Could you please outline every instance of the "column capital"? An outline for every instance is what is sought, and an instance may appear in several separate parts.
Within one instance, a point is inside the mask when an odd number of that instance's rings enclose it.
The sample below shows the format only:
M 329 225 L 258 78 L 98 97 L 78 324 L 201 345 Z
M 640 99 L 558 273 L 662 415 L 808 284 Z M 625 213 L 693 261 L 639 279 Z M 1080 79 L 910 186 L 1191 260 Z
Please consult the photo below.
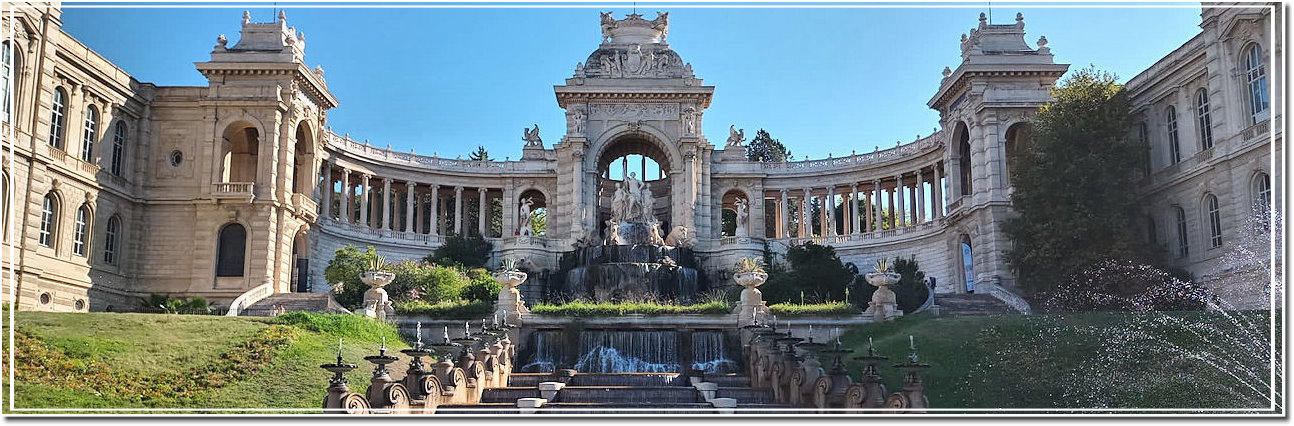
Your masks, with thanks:
M 461 194 L 464 189 L 464 187 L 460 186 L 455 186 L 454 189 L 457 194 Z
M 476 191 L 482 194 L 486 193 L 488 190 L 488 188 L 482 187 L 478 187 Z
M 360 173 L 361 180 L 363 180 L 366 185 L 371 178 L 375 176 L 372 175 L 367 173 Z
M 438 184 L 424 184 L 426 185 L 430 187 L 430 188 L 434 190 L 438 190 L 440 187 L 440 185 Z
M 406 181 L 406 187 L 410 189 L 412 189 L 416 187 L 417 185 L 417 183 L 413 181 Z
M 780 193 L 783 197 L 784 196 L 788 195 L 789 191 L 790 190 L 786 188 L 782 188 L 781 190 L 780 188 Z

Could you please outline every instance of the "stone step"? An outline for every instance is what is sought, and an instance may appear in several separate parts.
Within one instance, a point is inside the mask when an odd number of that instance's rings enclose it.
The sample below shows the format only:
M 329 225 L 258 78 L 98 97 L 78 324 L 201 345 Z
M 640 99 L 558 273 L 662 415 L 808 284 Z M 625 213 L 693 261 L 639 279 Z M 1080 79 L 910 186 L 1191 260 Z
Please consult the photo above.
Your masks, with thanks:
M 954 294 L 936 295 L 935 302 L 939 307 L 940 315 L 962 316 L 975 315 L 992 315 L 1017 313 L 1009 305 L 993 296 L 985 294 L 965 293 L 967 294 Z
M 508 387 L 525 387 L 536 388 L 540 382 L 549 382 L 558 381 L 557 376 L 547 373 L 512 373 L 508 379 Z
M 750 387 L 751 383 L 750 377 L 745 375 L 734 375 L 718 375 L 714 376 L 708 375 L 704 377 L 704 381 L 715 383 L 722 387 Z
M 610 403 L 573 403 L 551 402 L 539 409 L 538 413 L 545 414 L 565 415 L 574 414 L 708 414 L 715 414 L 716 411 L 711 404 L 702 402 L 698 403 L 672 403 L 640 402 Z
M 582 373 L 576 375 L 568 382 L 568 386 L 648 386 L 652 387 L 669 386 L 680 386 L 684 383 L 679 374 L 672 373 Z
M 541 396 L 537 387 L 502 387 L 498 388 L 487 388 L 482 392 L 481 403 L 515 403 L 517 399 L 526 398 L 538 398 Z
M 507 403 L 485 403 L 466 405 L 468 404 L 442 405 L 438 406 L 435 414 L 447 414 L 451 415 L 472 414 L 518 414 L 519 412 L 514 401 Z
M 280 293 L 268 297 L 242 310 L 241 316 L 274 316 L 281 306 L 283 312 L 301 311 L 312 312 L 325 312 L 344 313 L 332 298 L 331 293 Z
M 768 389 L 760 389 L 748 387 L 721 387 L 716 390 L 715 398 L 733 398 L 737 400 L 739 404 L 745 403 L 756 404 L 770 404 L 776 402 L 773 392 Z
M 700 402 L 700 393 L 693 388 L 676 386 L 660 387 L 631 386 L 567 386 L 559 391 L 552 402 L 571 403 L 613 403 L 638 404 L 650 402 L 656 404 L 688 404 Z

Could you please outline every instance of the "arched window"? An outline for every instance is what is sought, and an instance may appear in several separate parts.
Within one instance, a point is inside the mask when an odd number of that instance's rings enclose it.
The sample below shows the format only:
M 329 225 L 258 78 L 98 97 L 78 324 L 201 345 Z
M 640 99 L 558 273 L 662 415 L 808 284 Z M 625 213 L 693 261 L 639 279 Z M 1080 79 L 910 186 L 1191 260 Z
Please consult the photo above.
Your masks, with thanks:
M 1209 101 L 1207 89 L 1200 89 L 1197 93 L 1195 100 L 1195 106 L 1197 118 L 1198 131 L 1198 135 L 1201 145 L 1201 150 L 1207 150 L 1213 147 Z
M 1255 176 L 1253 186 L 1253 202 L 1263 208 L 1270 208 L 1272 198 L 1271 197 L 1271 183 L 1269 175 L 1266 173 L 1260 173 Z
M 1205 209 L 1210 227 L 1210 245 L 1215 248 L 1222 246 L 1222 230 L 1221 225 L 1219 204 L 1216 196 L 1212 194 L 1208 194 L 1205 199 Z
M 113 175 L 121 176 L 124 159 L 124 152 L 127 133 L 127 125 L 122 121 L 118 121 L 115 127 L 114 132 L 112 152 L 112 157 L 110 170 Z
M 93 162 L 93 157 L 94 141 L 97 135 L 97 126 L 98 118 L 97 109 L 93 106 L 86 107 L 85 116 L 83 139 L 80 158 L 86 162 Z
M 0 174 L 0 216 L 0 231 L 0 238 L 7 241 L 9 235 L 8 230 L 9 204 L 9 192 L 10 184 L 8 174 Z
M 15 71 L 12 50 L 9 41 L 5 41 L 0 44 L 0 77 L 0 102 L 4 102 L 0 109 L 0 119 L 8 123 L 12 109 L 11 102 L 17 102 L 10 98 L 15 91 L 11 89 L 13 86 L 10 77 L 11 72 Z
M 41 246 L 48 247 L 53 247 L 54 238 L 57 232 L 57 219 L 59 204 L 53 193 L 46 195 L 43 200 L 41 218 L 38 241 Z
M 1178 164 L 1181 160 L 1181 155 L 1178 134 L 1177 116 L 1175 107 L 1169 106 L 1166 112 L 1166 118 L 1170 156 L 1170 164 Z
M 1186 215 L 1184 211 L 1181 207 L 1174 207 L 1177 227 L 1178 247 L 1178 257 L 1187 257 L 1189 254 L 1189 238 L 1186 220 Z
M 73 244 L 73 253 L 78 256 L 86 256 L 86 251 L 87 239 L 89 228 L 91 215 L 88 206 L 83 206 L 76 211 Z
M 63 149 L 63 142 L 65 122 L 67 94 L 61 87 L 55 89 L 51 109 L 49 145 L 59 149 Z
M 108 264 L 116 264 L 117 256 L 117 244 L 121 226 L 119 217 L 115 215 L 108 220 L 105 230 L 103 261 Z
M 961 195 L 970 195 L 972 192 L 972 178 L 973 180 L 971 157 L 971 148 L 969 142 L 969 129 L 962 127 L 958 129 L 960 134 L 958 144 L 960 176 L 961 183 L 960 184 Z
M 1255 124 L 1268 118 L 1268 95 L 1267 78 L 1264 67 L 1263 50 L 1259 45 L 1253 44 L 1247 50 L 1245 60 L 1245 68 L 1247 95 L 1250 101 L 1249 110 L 1251 114 L 1251 123 Z
M 218 235 L 218 242 L 216 276 L 221 277 L 239 277 L 244 276 L 244 272 L 246 240 L 246 229 L 239 223 L 230 223 L 221 228 Z

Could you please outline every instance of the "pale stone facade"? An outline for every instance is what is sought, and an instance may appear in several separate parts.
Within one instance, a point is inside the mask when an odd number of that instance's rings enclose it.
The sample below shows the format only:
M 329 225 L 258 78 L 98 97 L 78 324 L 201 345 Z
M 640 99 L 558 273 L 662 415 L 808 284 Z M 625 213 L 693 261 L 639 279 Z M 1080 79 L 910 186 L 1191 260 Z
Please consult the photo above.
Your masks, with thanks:
M 195 65 L 210 80 L 206 87 L 161 87 L 139 82 L 59 30 L 59 8 L 20 8 L 12 48 L 14 110 L 4 125 L 16 135 L 5 154 L 16 157 L 13 171 L 5 161 L 5 186 L 15 188 L 13 224 L 6 223 L 15 256 L 5 258 L 5 272 L 18 271 L 19 308 L 45 310 L 129 310 L 137 297 L 153 293 L 204 296 L 222 302 L 267 285 L 275 292 L 328 290 L 321 271 L 335 250 L 347 244 L 372 245 L 390 260 L 425 257 L 451 234 L 483 235 L 496 246 L 493 258 L 516 257 L 534 278 L 558 269 L 558 257 L 582 242 L 603 240 L 616 183 L 633 170 L 651 193 L 649 211 L 672 241 L 686 241 L 697 253 L 712 284 L 731 280 L 726 271 L 737 259 L 810 241 L 833 245 L 845 261 L 865 266 L 878 257 L 915 256 L 928 275 L 939 278 L 938 292 L 963 292 L 969 280 L 979 289 L 1007 295 L 1015 285 L 1004 255 L 1011 245 L 1001 226 L 1011 214 L 1008 156 L 1027 133 L 1027 121 L 1069 65 L 1055 64 L 1044 39 L 1027 45 L 1022 16 L 1014 24 L 992 25 L 984 21 L 962 40 L 962 64 L 950 69 L 928 105 L 940 112 L 939 131 L 893 148 L 834 158 L 783 163 L 746 162 L 742 130 L 718 147 L 703 136 L 704 117 L 714 92 L 667 43 L 668 13 L 652 18 L 602 16 L 602 43 L 555 91 L 568 123 L 545 143 L 537 127 L 525 130 L 521 160 L 480 162 L 389 151 L 326 129 L 326 112 L 339 104 L 329 93 L 321 69 L 305 65 L 305 39 L 280 16 L 270 23 L 255 23 L 245 14 L 238 40 L 218 39 L 209 60 Z M 1198 202 L 1197 180 L 1234 196 L 1267 159 L 1269 143 L 1241 120 L 1240 86 L 1228 81 L 1233 71 L 1199 74 L 1206 60 L 1180 65 L 1177 56 L 1195 55 L 1237 65 L 1227 21 L 1248 12 L 1239 8 L 1217 14 L 1206 8 L 1204 33 L 1129 84 L 1138 106 L 1149 111 L 1198 75 L 1212 76 L 1215 145 L 1234 152 L 1187 172 L 1182 166 L 1152 174 L 1145 188 L 1148 204 Z M 726 234 L 722 217 L 741 202 L 743 230 Z M 527 213 L 542 209 L 547 218 L 544 235 L 531 235 Z M 83 131 L 93 126 L 91 155 L 81 160 Z M 1256 7 L 1257 21 L 1240 26 L 1264 29 L 1269 16 Z M 1190 258 L 1185 267 L 1206 267 L 1211 255 Z M 86 111 L 92 104 L 99 115 L 94 126 L 87 125 Z M 815 219 L 807 205 L 831 206 Z M 971 249 L 972 268 L 964 266 L 963 245 Z M 1279 117 L 1280 97 L 1271 98 L 1272 117 Z M 83 205 L 90 214 L 81 226 L 76 211 Z M 62 132 L 58 147 L 51 143 L 51 129 Z M 45 212 L 45 195 L 55 200 L 53 212 Z M 1192 239 L 1208 235 L 1192 224 Z

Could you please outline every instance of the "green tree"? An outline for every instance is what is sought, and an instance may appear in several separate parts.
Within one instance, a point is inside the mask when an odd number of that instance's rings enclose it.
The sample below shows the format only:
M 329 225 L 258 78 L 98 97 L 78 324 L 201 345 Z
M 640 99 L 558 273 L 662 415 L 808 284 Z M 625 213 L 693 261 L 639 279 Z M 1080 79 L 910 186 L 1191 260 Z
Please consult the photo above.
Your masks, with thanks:
M 474 161 L 492 161 L 487 150 L 484 146 L 478 146 L 477 150 L 469 155 L 469 160 Z
M 531 211 L 531 221 L 530 223 L 532 235 L 537 236 L 542 236 L 546 235 L 546 208 L 539 208 Z
M 787 302 L 800 304 L 802 292 L 806 303 L 814 303 L 844 300 L 845 289 L 854 282 L 858 271 L 852 264 L 847 265 L 841 262 L 835 251 L 834 247 L 807 242 L 804 244 L 790 247 L 785 256 L 789 269 L 783 267 L 769 257 L 766 261 L 769 278 L 765 285 L 760 288 L 769 304 Z
M 468 236 L 452 235 L 445 239 L 444 244 L 433 251 L 424 261 L 444 265 L 458 265 L 470 268 L 484 267 L 493 248 L 492 244 L 479 235 Z
M 330 260 L 324 271 L 326 280 L 333 285 L 336 302 L 350 309 L 359 308 L 363 300 L 363 293 L 367 290 L 367 286 L 360 281 L 359 276 L 363 271 L 368 270 L 371 262 L 379 257 L 373 246 L 368 246 L 365 252 L 352 245 L 348 245 L 335 252 L 334 258 Z
M 1149 251 L 1140 238 L 1133 220 L 1140 217 L 1135 184 L 1141 172 L 1141 160 L 1148 147 L 1134 138 L 1128 137 L 1131 122 L 1129 98 L 1114 75 L 1089 68 L 1077 72 L 1051 91 L 1054 101 L 1041 107 L 1032 121 L 1031 139 L 1018 148 L 1011 177 L 1014 188 L 1012 202 L 1018 215 L 1006 221 L 1005 230 L 1015 247 L 1007 253 L 1008 261 L 1017 271 L 1026 294 L 1031 297 L 1050 291 L 1060 282 L 1105 259 L 1147 261 Z
M 791 156 L 791 152 L 779 141 L 771 137 L 768 132 L 761 128 L 753 139 L 747 144 L 746 151 L 746 156 L 749 161 L 762 162 L 785 162 Z

